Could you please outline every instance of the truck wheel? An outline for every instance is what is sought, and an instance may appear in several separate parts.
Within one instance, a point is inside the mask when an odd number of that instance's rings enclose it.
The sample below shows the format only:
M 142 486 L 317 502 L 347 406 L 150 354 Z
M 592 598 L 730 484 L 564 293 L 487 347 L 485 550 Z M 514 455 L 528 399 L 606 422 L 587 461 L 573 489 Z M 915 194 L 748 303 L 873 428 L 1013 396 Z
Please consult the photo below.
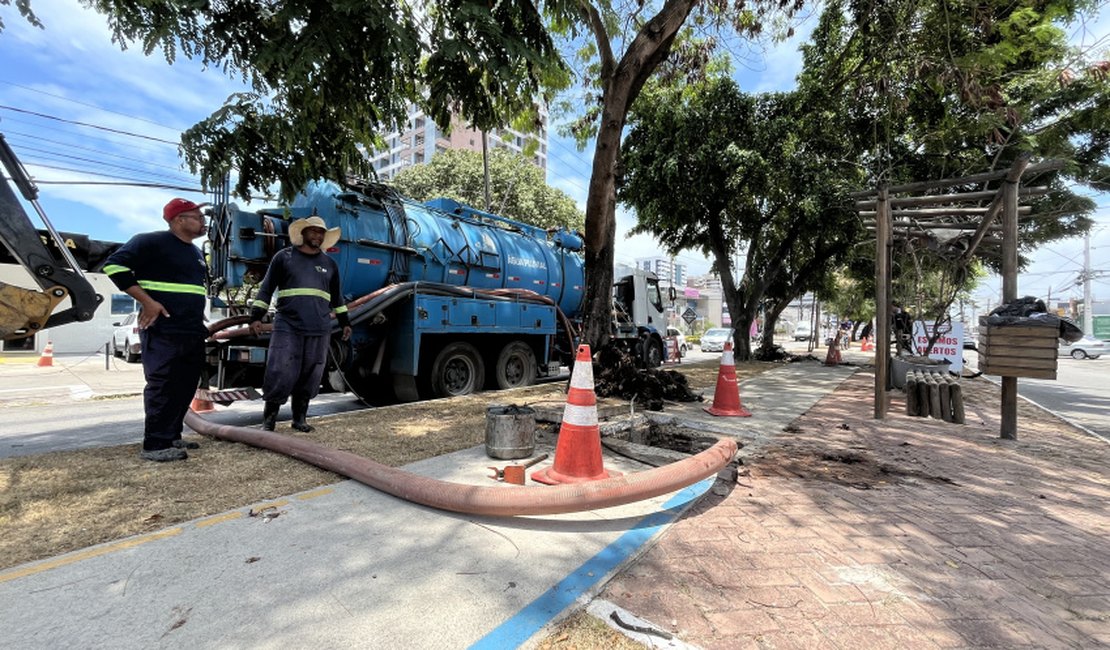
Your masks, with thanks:
M 515 388 L 534 384 L 536 377 L 536 359 L 531 347 L 522 341 L 513 341 L 506 345 L 499 353 L 495 366 L 495 374 L 496 388 L 501 389 Z
M 449 397 L 469 394 L 481 389 L 483 385 L 485 372 L 481 356 L 472 344 L 461 342 L 456 342 L 448 345 L 438 354 L 432 366 L 430 380 L 433 397 Z
M 649 338 L 644 341 L 643 354 L 643 361 L 648 368 L 654 368 L 658 367 L 662 364 L 664 357 L 664 351 L 661 342 L 653 338 Z

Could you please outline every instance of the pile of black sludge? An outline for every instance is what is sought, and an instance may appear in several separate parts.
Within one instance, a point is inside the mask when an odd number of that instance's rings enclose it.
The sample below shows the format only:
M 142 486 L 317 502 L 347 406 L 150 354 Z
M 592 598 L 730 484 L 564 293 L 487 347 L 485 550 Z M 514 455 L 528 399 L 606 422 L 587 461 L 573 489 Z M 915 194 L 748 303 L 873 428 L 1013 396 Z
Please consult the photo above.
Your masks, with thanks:
M 595 392 L 599 397 L 615 397 L 634 401 L 648 410 L 663 411 L 663 401 L 682 402 L 704 401 L 703 396 L 690 390 L 685 376 L 677 371 L 658 368 L 644 368 L 626 351 L 613 347 L 608 347 L 599 353 L 593 365 Z

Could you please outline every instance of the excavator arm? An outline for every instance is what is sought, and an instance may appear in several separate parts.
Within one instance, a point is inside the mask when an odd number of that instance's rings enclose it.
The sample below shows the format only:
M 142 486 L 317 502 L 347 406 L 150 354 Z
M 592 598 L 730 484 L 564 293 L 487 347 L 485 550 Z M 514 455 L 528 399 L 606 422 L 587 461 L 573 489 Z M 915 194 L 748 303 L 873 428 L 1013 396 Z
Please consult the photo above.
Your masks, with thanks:
M 0 184 L 0 239 L 16 261 L 27 270 L 39 286 L 40 290 L 27 289 L 0 282 L 0 340 L 14 340 L 33 335 L 36 331 L 69 323 L 90 320 L 102 299 L 95 291 L 61 238 L 37 202 L 38 190 L 6 141 L 0 133 L 0 161 L 8 177 Z M 8 179 L 18 187 L 23 197 L 34 205 L 60 255 L 51 253 L 9 184 Z M 72 306 L 55 312 L 56 307 L 68 297 Z

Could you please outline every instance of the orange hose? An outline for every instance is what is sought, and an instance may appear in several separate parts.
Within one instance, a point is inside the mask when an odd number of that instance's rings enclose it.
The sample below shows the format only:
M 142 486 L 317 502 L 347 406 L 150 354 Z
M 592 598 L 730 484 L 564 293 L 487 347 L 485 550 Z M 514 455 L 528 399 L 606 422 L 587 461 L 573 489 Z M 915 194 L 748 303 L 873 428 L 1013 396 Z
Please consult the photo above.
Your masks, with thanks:
M 734 457 L 738 447 L 733 439 L 722 439 L 706 451 L 663 467 L 598 481 L 554 486 L 514 488 L 473 486 L 434 479 L 386 466 L 364 457 L 299 438 L 252 428 L 211 423 L 190 410 L 185 416 L 185 424 L 198 433 L 219 439 L 268 449 L 337 473 L 402 499 L 446 511 L 489 516 L 545 515 L 584 511 L 626 504 L 673 492 L 717 473 Z

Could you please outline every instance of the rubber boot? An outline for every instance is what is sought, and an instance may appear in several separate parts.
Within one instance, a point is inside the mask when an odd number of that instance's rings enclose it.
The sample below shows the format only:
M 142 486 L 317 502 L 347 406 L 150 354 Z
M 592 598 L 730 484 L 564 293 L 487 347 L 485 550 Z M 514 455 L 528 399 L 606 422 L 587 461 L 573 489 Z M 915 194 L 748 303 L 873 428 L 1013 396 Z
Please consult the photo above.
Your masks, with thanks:
M 274 431 L 276 426 L 276 419 L 281 406 L 280 402 L 266 401 L 264 406 L 263 421 L 262 428 L 267 431 Z
M 308 399 L 294 397 L 291 402 L 293 419 L 292 424 L 292 428 L 298 431 L 307 433 L 313 431 L 314 427 L 310 425 L 306 422 L 307 412 L 309 401 Z

